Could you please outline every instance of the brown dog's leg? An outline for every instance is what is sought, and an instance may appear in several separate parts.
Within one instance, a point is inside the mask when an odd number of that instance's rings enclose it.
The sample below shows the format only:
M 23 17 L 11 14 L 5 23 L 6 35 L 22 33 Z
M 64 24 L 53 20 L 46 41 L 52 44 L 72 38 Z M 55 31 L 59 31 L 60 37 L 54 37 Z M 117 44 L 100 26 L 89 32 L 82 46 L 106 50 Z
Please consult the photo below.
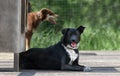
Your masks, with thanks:
M 26 49 L 27 51 L 30 47 L 30 43 L 31 39 L 33 33 L 31 32 L 26 32 Z

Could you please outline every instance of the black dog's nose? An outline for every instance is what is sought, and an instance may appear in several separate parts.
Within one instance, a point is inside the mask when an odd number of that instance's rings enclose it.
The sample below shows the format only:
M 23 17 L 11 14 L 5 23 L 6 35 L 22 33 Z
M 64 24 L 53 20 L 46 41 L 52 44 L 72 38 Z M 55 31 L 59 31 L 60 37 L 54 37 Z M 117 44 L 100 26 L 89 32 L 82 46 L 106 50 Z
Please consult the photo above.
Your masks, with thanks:
M 77 43 L 77 39 L 71 39 L 70 42 L 74 42 Z
M 75 40 L 71 40 L 73 42 L 77 42 Z

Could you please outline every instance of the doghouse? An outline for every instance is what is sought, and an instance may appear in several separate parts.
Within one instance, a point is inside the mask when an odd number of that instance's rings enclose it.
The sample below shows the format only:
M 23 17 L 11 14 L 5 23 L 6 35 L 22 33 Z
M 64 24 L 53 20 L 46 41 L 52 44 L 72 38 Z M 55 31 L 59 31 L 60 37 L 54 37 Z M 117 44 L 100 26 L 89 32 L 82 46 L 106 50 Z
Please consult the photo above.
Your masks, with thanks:
M 19 69 L 19 52 L 20 52 L 25 50 L 25 28 L 26 24 L 27 8 L 27 0 L 1 0 L 0 3 L 0 52 L 14 52 L 14 68 L 17 72 Z

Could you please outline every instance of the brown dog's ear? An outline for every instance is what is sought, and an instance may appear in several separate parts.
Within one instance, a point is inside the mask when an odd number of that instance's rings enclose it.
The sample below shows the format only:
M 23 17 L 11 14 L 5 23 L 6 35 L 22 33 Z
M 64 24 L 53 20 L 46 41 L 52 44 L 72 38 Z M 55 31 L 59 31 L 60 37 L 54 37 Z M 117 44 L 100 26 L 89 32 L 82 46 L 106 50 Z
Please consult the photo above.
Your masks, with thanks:
M 52 11 L 46 8 L 42 8 L 38 13 L 37 11 L 37 16 L 42 20 L 47 20 L 51 22 L 51 20 L 52 19 L 53 22 L 53 19 L 52 18 L 54 18 L 58 17 L 59 16 Z M 51 17 L 53 17 L 51 18 L 50 20 L 46 18 L 50 17 L 49 18 Z
M 47 17 L 48 9 L 46 8 L 42 8 L 41 10 L 37 12 L 37 15 L 39 19 L 43 20 Z
M 62 33 L 63 35 L 67 33 L 69 29 L 70 28 L 66 28 L 62 30 Z
M 76 29 L 81 33 L 79 34 L 83 33 L 83 32 L 85 28 L 84 26 L 80 26 Z
M 47 14 L 49 13 L 47 12 L 52 12 L 52 11 L 46 8 L 42 8 L 40 11 L 41 13 L 46 15 Z
M 41 10 L 42 14 L 47 15 L 47 14 L 51 15 L 55 15 L 55 13 L 49 9 L 45 8 L 42 8 Z

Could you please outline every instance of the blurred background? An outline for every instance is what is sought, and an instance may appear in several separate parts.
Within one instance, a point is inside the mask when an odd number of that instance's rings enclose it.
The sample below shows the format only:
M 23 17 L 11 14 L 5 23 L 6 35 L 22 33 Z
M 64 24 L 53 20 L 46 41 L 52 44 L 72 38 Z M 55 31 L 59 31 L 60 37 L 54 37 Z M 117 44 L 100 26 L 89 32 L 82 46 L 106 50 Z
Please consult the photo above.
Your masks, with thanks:
M 40 25 L 36 31 L 34 31 L 34 35 L 33 35 L 31 43 L 31 47 L 41 47 L 39 48 L 47 47 L 56 43 L 59 41 L 60 41 L 62 34 L 61 35 L 61 30 L 64 28 L 70 27 L 74 27 L 76 28 L 81 25 L 85 26 L 86 28 L 84 32 L 81 36 L 81 40 L 79 50 L 111 50 L 115 51 L 116 50 L 120 50 L 120 0 L 27 0 L 30 1 L 32 7 L 32 11 L 38 11 L 42 8 L 48 8 L 55 12 L 55 13 L 59 15 L 58 19 L 57 20 L 57 25 L 52 25 L 52 24 L 48 22 L 44 22 L 40 24 Z

